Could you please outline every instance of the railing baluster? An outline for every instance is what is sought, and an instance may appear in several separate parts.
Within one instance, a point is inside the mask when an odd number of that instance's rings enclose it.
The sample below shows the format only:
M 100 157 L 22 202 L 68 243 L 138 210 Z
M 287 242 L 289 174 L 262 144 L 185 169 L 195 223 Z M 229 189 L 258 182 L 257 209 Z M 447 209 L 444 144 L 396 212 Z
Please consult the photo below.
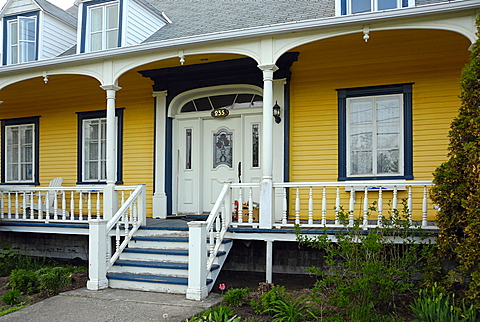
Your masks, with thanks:
M 124 216 L 124 222 L 125 236 L 127 236 L 129 231 L 130 219 L 133 215 L 132 210 L 132 204 L 126 211 L 123 216 Z M 123 204 L 125 199 L 124 196 L 124 192 L 122 192 L 122 204 Z M 130 196 L 132 192 L 130 190 Z
M 339 225 L 340 224 L 339 217 L 340 207 L 341 203 L 340 198 L 340 187 L 337 187 L 336 189 L 336 193 L 335 210 L 335 225 Z
M 253 194 L 252 189 L 253 188 L 249 187 L 249 194 L 248 211 L 248 223 L 253 223 Z
M 398 213 L 397 209 L 398 205 L 398 190 L 397 186 L 394 186 L 393 191 L 392 208 L 392 219 L 395 220 L 397 219 L 397 215 Z
M 0 192 L 0 219 L 4 219 L 5 218 L 4 199 L 4 193 L 2 192 Z
M 100 192 L 101 191 L 97 190 L 97 194 L 95 195 L 97 195 L 96 206 L 96 219 L 99 220 L 101 216 L 101 205 Z
M 367 228 L 368 224 L 368 210 L 369 212 L 368 205 L 369 202 L 368 197 L 368 187 L 365 187 L 364 190 L 364 200 L 363 209 L 364 213 L 363 220 L 363 224 L 364 228 Z
M 296 190 L 296 194 L 295 211 L 295 224 L 300 224 L 300 198 L 299 189 L 297 186 Z
M 308 223 L 309 225 L 313 225 L 313 189 L 310 185 L 309 194 L 308 212 Z
M 37 195 L 38 215 L 38 219 L 42 220 L 43 218 L 42 202 L 41 193 L 39 190 Z
M 120 248 L 120 234 L 121 236 L 120 229 L 120 222 L 119 220 L 116 224 L 116 229 L 115 233 L 116 245 L 115 243 L 116 248 L 116 252 L 118 252 Z
M 30 210 L 29 209 L 30 215 L 30 219 L 33 220 L 34 220 L 35 216 L 34 215 L 34 192 L 32 191 L 30 191 L 30 196 L 29 200 Z
M 50 220 L 50 206 L 49 194 L 47 190 L 45 197 L 45 205 L 44 203 L 45 209 L 45 221 L 47 224 Z
M 25 191 L 23 191 L 22 196 L 22 211 L 23 215 L 22 217 L 25 221 L 27 218 L 27 212 L 28 212 L 27 208 L 27 204 L 26 199 L 27 199 L 27 195 Z
M 353 186 L 352 186 L 350 191 L 349 206 L 349 212 L 348 225 L 351 227 L 353 227 L 354 223 L 355 197 L 355 191 Z
M 91 216 L 92 212 L 92 208 L 91 197 L 91 192 L 89 189 L 88 193 L 87 208 L 87 217 L 89 221 L 93 218 Z
M 7 199 L 7 209 L 8 219 L 12 219 L 11 204 L 11 192 L 9 191 L 7 195 L 8 196 Z
M 19 204 L 18 195 L 18 191 L 16 191 L 15 194 L 15 219 L 19 219 L 20 218 L 19 215 Z
M 422 227 L 427 227 L 428 209 L 428 197 L 427 192 L 427 188 L 426 184 L 423 188 L 423 194 L 422 213 Z
M 58 198 L 56 196 L 56 191 L 54 191 L 54 220 L 58 220 Z M 47 191 L 47 196 L 49 193 L 49 191 Z
M 63 189 L 61 195 L 62 213 L 62 220 L 66 221 L 67 219 L 66 212 L 67 214 L 66 205 L 66 191 L 64 190 Z
M 287 218 L 288 208 L 287 189 L 288 188 L 283 188 L 282 205 L 282 224 L 285 225 L 287 224 L 288 216 Z
M 79 193 L 79 220 L 82 221 L 83 219 L 83 194 L 81 190 Z
M 409 186 L 408 191 L 408 220 L 410 225 L 412 222 L 412 215 L 413 207 L 412 190 L 412 186 Z
M 382 227 L 383 225 L 383 187 L 381 186 L 379 187 L 378 200 L 378 207 L 377 212 L 378 216 L 378 220 L 377 222 L 378 226 Z
M 321 223 L 324 227 L 326 224 L 326 217 L 327 205 L 327 201 L 326 186 L 323 187 L 322 200 L 322 216 Z
M 243 223 L 243 189 L 244 188 L 240 187 L 239 192 L 238 202 L 237 213 L 238 223 Z

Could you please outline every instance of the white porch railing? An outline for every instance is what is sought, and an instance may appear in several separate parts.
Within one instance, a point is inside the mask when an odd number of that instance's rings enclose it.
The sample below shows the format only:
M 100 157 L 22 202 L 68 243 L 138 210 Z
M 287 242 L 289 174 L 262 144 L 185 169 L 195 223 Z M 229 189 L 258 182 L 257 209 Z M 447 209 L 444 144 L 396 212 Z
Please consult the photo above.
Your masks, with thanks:
M 104 210 L 106 206 L 112 208 L 112 206 L 115 213 L 118 201 L 122 205 L 125 200 L 125 195 L 129 190 L 131 194 L 136 188 L 136 186 L 118 186 L 114 188 L 116 194 L 115 201 L 110 205 L 105 205 L 106 200 L 104 199 L 106 186 L 44 187 L 0 186 L 0 220 L 39 222 L 48 223 L 52 222 L 73 223 L 88 223 L 88 220 L 104 218 Z
M 422 228 L 435 229 L 434 222 L 437 210 L 429 201 L 429 189 L 434 184 L 430 181 L 350 181 L 348 182 L 310 182 L 274 183 L 275 194 L 281 197 L 281 219 L 277 221 L 276 227 L 292 227 L 296 224 L 300 224 L 304 227 L 345 227 L 345 221 L 339 219 L 345 214 L 347 218 L 347 226 L 353 226 L 354 220 L 361 219 L 363 229 L 381 227 L 383 218 L 392 218 L 401 215 L 413 226 Z
M 140 184 L 136 187 L 115 187 L 115 190 L 119 192 L 121 206 L 109 221 L 98 219 L 89 221 L 89 280 L 86 287 L 91 290 L 98 290 L 108 287 L 108 281 L 106 275 L 107 271 L 115 262 L 126 247 L 133 236 L 140 226 L 146 224 L 146 184 Z M 115 236 L 115 252 L 111 256 L 111 236 Z

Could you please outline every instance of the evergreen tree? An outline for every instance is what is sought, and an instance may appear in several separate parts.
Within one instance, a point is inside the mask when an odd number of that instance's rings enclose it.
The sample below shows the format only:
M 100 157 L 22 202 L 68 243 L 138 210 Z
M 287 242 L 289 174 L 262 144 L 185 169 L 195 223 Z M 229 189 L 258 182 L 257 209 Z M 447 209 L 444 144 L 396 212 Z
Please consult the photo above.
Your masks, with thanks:
M 443 258 L 449 258 L 454 260 L 456 264 L 456 273 L 450 272 L 450 276 L 462 277 L 464 282 L 469 284 L 465 295 L 480 305 L 480 42 L 478 38 L 473 47 L 469 61 L 462 71 L 461 90 L 461 105 L 458 116 L 452 121 L 449 137 L 448 161 L 444 162 L 434 173 L 434 180 L 435 186 L 432 190 L 431 197 L 434 203 L 440 207 L 437 219 L 437 224 L 440 229 L 438 245 Z M 480 36 L 480 18 L 477 18 L 477 36 Z

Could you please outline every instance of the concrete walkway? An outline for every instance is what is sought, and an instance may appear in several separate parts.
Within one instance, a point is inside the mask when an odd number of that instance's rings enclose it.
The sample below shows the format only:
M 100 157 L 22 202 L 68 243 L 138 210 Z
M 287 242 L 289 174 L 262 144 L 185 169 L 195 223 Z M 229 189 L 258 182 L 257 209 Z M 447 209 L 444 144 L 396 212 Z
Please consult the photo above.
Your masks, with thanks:
M 185 295 L 148 292 L 113 289 L 107 289 L 99 291 L 90 291 L 84 288 L 63 293 L 7 315 L 0 317 L 0 321 L 31 322 L 61 322 L 80 321 L 97 322 L 144 321 L 177 322 L 184 321 L 192 316 L 218 304 L 220 300 L 220 295 L 212 293 L 205 301 L 195 301 L 187 300 Z

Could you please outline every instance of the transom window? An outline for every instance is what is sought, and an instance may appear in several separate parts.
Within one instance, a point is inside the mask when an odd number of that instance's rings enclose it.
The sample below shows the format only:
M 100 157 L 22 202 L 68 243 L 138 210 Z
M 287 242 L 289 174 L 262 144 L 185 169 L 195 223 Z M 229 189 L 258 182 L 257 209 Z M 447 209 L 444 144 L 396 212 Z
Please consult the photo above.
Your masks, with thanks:
M 25 183 L 34 184 L 38 182 L 38 117 L 31 117 L 33 118 L 11 119 L 2 121 L 2 148 L 3 154 L 2 181 L 6 183 Z
M 106 128 L 107 126 L 106 111 L 96 111 L 92 112 L 86 112 L 78 113 L 79 117 L 79 139 L 78 148 L 79 158 L 78 183 L 101 183 L 106 182 L 106 164 L 107 142 Z M 123 109 L 116 109 L 116 130 L 117 136 L 115 137 L 117 150 L 116 160 L 117 168 L 117 183 L 121 182 L 122 135 Z
M 411 95 L 411 84 L 384 86 L 339 90 L 339 179 L 343 180 L 350 179 L 356 180 L 390 178 L 412 178 L 412 172 Z
M 408 7 L 414 5 L 414 0 L 336 0 L 337 9 L 337 13 L 340 12 L 339 14 L 344 15 L 356 14 L 361 13 L 386 10 L 400 8 Z
M 224 95 L 207 96 L 195 99 L 188 102 L 182 107 L 181 112 L 188 112 L 209 111 L 215 109 L 221 108 L 234 109 L 244 108 L 261 107 L 263 106 L 263 99 L 261 96 L 254 94 L 228 94 Z
M 119 6 L 118 2 L 114 2 L 95 6 L 88 7 L 88 12 L 87 27 L 88 31 L 87 42 L 87 51 L 94 51 L 119 47 Z
M 6 18 L 6 27 L 7 31 L 6 38 L 6 64 L 11 64 L 22 63 L 36 60 L 37 44 L 37 18 L 36 14 L 33 16 L 17 16 L 10 18 Z

